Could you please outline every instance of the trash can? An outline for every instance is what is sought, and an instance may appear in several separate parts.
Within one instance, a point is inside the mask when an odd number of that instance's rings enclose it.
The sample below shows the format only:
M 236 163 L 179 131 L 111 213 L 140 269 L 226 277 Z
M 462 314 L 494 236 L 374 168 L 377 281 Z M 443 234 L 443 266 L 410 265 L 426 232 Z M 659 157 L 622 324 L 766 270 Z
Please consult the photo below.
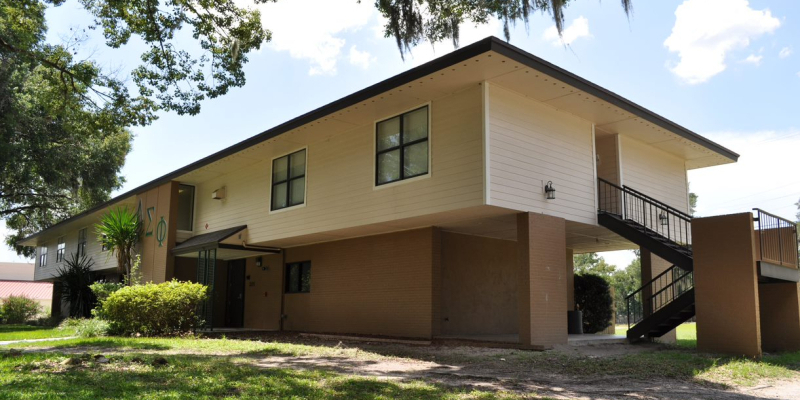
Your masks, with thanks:
M 568 334 L 583 334 L 582 311 L 568 311 Z

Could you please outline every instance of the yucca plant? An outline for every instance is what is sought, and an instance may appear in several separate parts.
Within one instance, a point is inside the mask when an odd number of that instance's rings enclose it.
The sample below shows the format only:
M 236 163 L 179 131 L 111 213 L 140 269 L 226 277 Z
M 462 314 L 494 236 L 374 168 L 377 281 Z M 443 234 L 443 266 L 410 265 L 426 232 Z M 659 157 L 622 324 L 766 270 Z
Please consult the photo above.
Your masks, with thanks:
M 93 261 L 84 255 L 79 256 L 72 252 L 70 257 L 65 260 L 65 265 L 58 268 L 56 272 L 57 278 L 61 283 L 62 287 L 62 299 L 69 303 L 69 312 L 71 317 L 85 318 L 91 318 L 91 309 L 95 307 L 96 298 L 89 285 L 95 282 L 96 278 L 94 271 L 92 271 Z
M 141 234 L 141 222 L 137 213 L 125 207 L 119 207 L 103 215 L 96 227 L 96 231 L 98 239 L 103 246 L 111 251 L 117 257 L 117 265 L 119 272 L 125 276 L 125 282 L 131 283 L 130 275 L 133 262 L 135 247 L 139 241 Z

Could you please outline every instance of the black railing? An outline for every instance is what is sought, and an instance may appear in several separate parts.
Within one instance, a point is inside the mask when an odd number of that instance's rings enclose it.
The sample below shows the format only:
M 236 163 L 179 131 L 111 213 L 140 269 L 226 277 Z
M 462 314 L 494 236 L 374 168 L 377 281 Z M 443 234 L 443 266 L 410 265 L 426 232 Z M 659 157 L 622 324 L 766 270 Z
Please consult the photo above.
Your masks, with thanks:
M 643 320 L 647 316 L 651 315 L 671 302 L 681 295 L 693 288 L 693 274 L 674 265 L 660 274 L 626 297 L 626 302 L 628 310 L 628 326 L 629 328 Z
M 598 182 L 598 211 L 619 216 L 624 220 L 632 221 L 640 225 L 642 229 L 654 232 L 668 239 L 684 250 L 690 250 L 691 236 L 691 215 L 677 209 L 631 188 L 626 186 L 621 187 L 599 177 Z
M 793 268 L 798 268 L 798 242 L 797 225 L 791 221 L 777 216 L 754 207 L 756 215 L 754 219 L 757 223 L 757 230 L 759 246 L 759 259 L 770 263 Z

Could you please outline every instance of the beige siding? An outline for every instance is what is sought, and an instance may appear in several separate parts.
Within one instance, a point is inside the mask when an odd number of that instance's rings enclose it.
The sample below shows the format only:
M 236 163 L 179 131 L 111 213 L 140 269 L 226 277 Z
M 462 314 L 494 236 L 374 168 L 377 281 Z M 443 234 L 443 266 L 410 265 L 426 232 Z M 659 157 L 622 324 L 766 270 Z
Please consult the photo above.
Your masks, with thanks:
M 304 143 L 289 133 L 252 152 L 249 157 L 260 157 L 262 161 L 228 174 L 197 184 L 196 234 L 247 224 L 251 243 L 389 221 L 483 204 L 483 179 L 481 89 L 476 87 L 431 103 L 431 126 L 430 139 L 431 159 L 430 176 L 385 187 L 374 188 L 374 121 L 367 121 L 347 132 L 329 136 L 319 135 Z M 305 206 L 269 213 L 271 159 L 307 147 L 307 197 Z M 224 186 L 226 190 L 226 200 L 211 200 L 210 192 Z M 406 110 L 386 110 L 386 114 L 375 118 L 382 119 Z
M 489 89 L 489 160 L 490 204 L 522 211 L 542 213 L 584 223 L 594 223 L 596 219 L 595 202 L 592 125 L 590 123 L 493 84 Z M 543 188 L 547 181 L 552 181 L 557 191 L 557 200 L 545 201 Z
M 688 191 L 686 177 L 685 161 L 639 141 L 624 136 L 620 136 L 621 143 L 622 179 L 623 184 L 665 203 L 681 211 L 688 212 Z
M 53 237 L 47 241 L 47 248 L 48 252 L 46 265 L 42 268 L 39 263 L 40 246 L 36 248 L 36 259 L 35 280 L 49 279 L 56 276 L 58 268 L 65 265 L 65 261 L 71 258 L 72 254 L 77 252 L 78 235 L 78 231 L 76 230 L 65 235 L 65 246 L 64 261 L 60 262 L 56 262 L 56 258 L 58 237 Z M 94 261 L 93 270 L 98 271 L 116 267 L 116 259 L 109 251 L 102 251 L 102 246 L 98 241 L 92 225 L 87 227 L 87 242 L 86 249 L 87 257 Z

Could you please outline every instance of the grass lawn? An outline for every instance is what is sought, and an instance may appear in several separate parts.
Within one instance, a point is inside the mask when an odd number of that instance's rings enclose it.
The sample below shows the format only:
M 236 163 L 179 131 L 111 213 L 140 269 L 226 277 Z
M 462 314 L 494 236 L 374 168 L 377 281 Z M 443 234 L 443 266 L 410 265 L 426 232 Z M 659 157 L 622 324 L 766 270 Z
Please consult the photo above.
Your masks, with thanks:
M 692 348 L 696 348 L 696 342 L 697 338 L 696 329 L 696 323 L 692 322 L 679 325 L 677 329 L 677 345 L 683 347 Z M 619 324 L 615 326 L 615 334 L 624 336 L 629 328 L 624 324 Z
M 0 341 L 24 340 L 74 336 L 75 334 L 74 330 L 25 325 L 0 325 Z
M 480 349 L 463 347 L 419 346 L 384 344 L 354 344 L 346 345 L 280 336 L 263 341 L 222 339 L 174 338 L 79 338 L 60 341 L 15 344 L 16 350 L 0 351 L 0 399 L 90 399 L 113 398 L 127 399 L 226 398 L 313 399 L 543 399 L 535 394 L 471 389 L 475 386 L 437 384 L 431 379 L 435 374 L 400 381 L 351 375 L 315 368 L 299 369 L 281 365 L 265 367 L 258 362 L 272 356 L 293 359 L 303 356 L 327 360 L 342 359 L 351 364 L 372 365 L 379 362 L 404 363 L 434 362 L 454 366 L 468 375 L 473 371 L 507 373 L 526 378 L 561 379 L 565 382 L 598 378 L 598 383 L 614 376 L 640 382 L 658 382 L 668 379 L 701 385 L 751 386 L 768 379 L 800 379 L 800 352 L 766 356 L 757 361 L 748 359 L 700 353 L 680 346 L 613 356 L 593 357 L 555 351 L 539 352 L 510 349 Z M 692 325 L 679 330 L 682 340 L 691 340 Z M 65 365 L 65 361 L 75 356 L 82 357 L 75 365 Z M 97 362 L 94 355 L 104 354 L 110 362 Z M 166 360 L 166 365 L 153 365 L 159 356 Z M 19 349 L 44 349 L 36 352 L 20 352 Z

